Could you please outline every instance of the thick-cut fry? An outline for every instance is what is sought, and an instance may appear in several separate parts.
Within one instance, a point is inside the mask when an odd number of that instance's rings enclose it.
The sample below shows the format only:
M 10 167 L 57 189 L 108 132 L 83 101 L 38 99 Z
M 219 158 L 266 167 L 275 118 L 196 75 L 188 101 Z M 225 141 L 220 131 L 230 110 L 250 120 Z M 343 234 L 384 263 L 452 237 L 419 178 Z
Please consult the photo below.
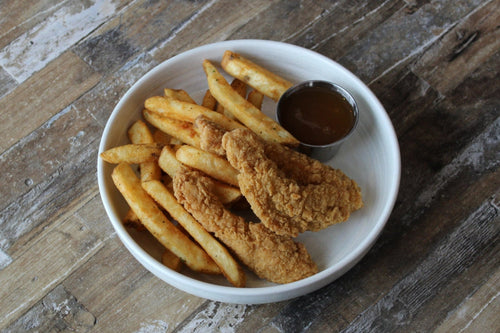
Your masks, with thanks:
M 216 109 L 217 102 L 216 100 L 211 94 L 209 89 L 208 88 L 203 98 L 202 103 L 201 105 L 207 108 L 207 109 L 214 110 Z
M 134 212 L 146 228 L 160 243 L 179 257 L 185 262 L 188 267 L 195 271 L 210 273 L 219 273 L 220 269 L 204 250 L 192 241 L 176 227 L 167 218 L 156 204 L 141 186 L 140 180 L 129 165 L 125 163 L 121 163 L 113 169 L 112 178 L 116 186 Z
M 165 250 L 162 256 L 162 263 L 166 266 L 173 270 L 178 272 L 181 270 L 182 266 L 182 260 L 172 252 L 170 250 L 166 249 Z
M 214 180 L 214 187 L 213 192 L 224 205 L 235 203 L 237 201 L 243 197 L 239 188 Z
M 162 131 L 158 129 L 155 129 L 154 133 L 153 131 L 153 139 L 155 143 L 158 143 L 163 145 L 167 145 L 174 144 L 171 142 L 175 141 L 179 141 L 178 140 L 173 138 L 173 137 Z
M 159 96 L 149 97 L 145 102 L 145 108 L 166 117 L 193 123 L 197 116 L 203 115 L 215 122 L 224 128 L 228 130 L 243 128 L 243 125 L 221 114 L 206 108 L 202 106 L 170 98 Z
M 184 164 L 191 167 L 199 170 L 218 180 L 238 187 L 238 171 L 234 168 L 231 165 L 226 159 L 211 153 L 190 146 L 184 145 L 179 148 L 176 153 L 176 158 Z
M 163 148 L 159 158 L 158 163 L 161 169 L 166 173 L 173 179 L 175 175 L 184 165 L 176 158 L 176 154 L 171 147 L 165 146 Z M 214 192 L 223 204 L 229 204 L 235 202 L 241 198 L 241 193 L 239 189 L 224 183 L 216 181 L 214 184 Z
M 224 275 L 234 286 L 241 287 L 245 286 L 245 276 L 243 271 L 236 261 L 231 255 L 225 247 L 221 244 L 195 220 L 166 188 L 160 181 L 151 181 L 143 183 L 143 187 L 150 196 L 172 216 L 201 246 L 218 265 Z
M 168 97 L 186 102 L 194 104 L 196 104 L 196 103 L 186 91 L 181 89 L 174 89 L 166 88 L 165 87 L 164 92 L 165 97 Z
M 126 226 L 134 228 L 139 231 L 141 231 L 145 230 L 145 228 L 142 224 L 137 216 L 130 208 L 123 219 L 123 224 Z
M 155 143 L 153 136 L 145 122 L 138 120 L 130 127 L 128 131 L 128 135 L 130 140 L 133 144 L 150 144 Z M 140 169 L 141 181 L 146 181 L 161 178 L 161 170 L 156 161 L 148 162 L 140 163 Z
M 221 104 L 237 118 L 241 122 L 265 140 L 272 141 L 284 144 L 296 146 L 299 142 L 288 132 L 275 121 L 270 118 L 263 113 L 251 103 L 234 91 L 217 69 L 208 60 L 204 60 L 203 65 L 206 74 L 209 87 L 212 94 L 217 100 Z
M 117 164 L 123 162 L 131 164 L 137 164 L 145 162 L 152 162 L 156 161 L 159 157 L 162 148 L 161 145 L 153 143 L 155 144 L 128 144 L 108 149 L 100 154 L 100 157 L 105 161 L 109 163 Z
M 225 71 L 234 77 L 239 79 L 260 92 L 276 101 L 278 101 L 282 94 L 294 84 L 277 75 L 234 52 L 227 50 L 223 56 L 221 64 Z
M 168 118 L 164 117 L 160 115 L 155 112 L 145 109 L 143 112 L 143 117 L 151 124 L 155 127 L 177 139 L 184 143 L 197 147 L 200 147 L 200 140 L 198 135 L 194 129 L 191 123 Z
M 175 175 L 183 166 L 181 162 L 176 158 L 176 154 L 172 148 L 168 146 L 164 146 L 162 150 L 159 158 L 158 163 L 161 169 L 166 173 L 173 179 Z
M 262 109 L 262 105 L 264 96 L 262 93 L 256 90 L 251 90 L 248 95 L 247 100 L 259 109 Z
M 155 142 L 153 136 L 150 131 L 145 122 L 141 120 L 137 120 L 137 121 L 133 123 L 131 127 L 128 129 L 127 133 L 131 143 L 136 144 L 146 144 L 153 143 Z
M 246 95 L 247 85 L 242 81 L 238 79 L 233 79 L 232 83 L 231 81 L 231 86 L 238 94 L 244 98 L 246 97 Z M 224 107 L 220 104 L 218 104 L 216 110 L 218 112 L 223 114 L 227 117 L 231 119 L 236 119 L 234 115 L 230 112 L 224 109 Z

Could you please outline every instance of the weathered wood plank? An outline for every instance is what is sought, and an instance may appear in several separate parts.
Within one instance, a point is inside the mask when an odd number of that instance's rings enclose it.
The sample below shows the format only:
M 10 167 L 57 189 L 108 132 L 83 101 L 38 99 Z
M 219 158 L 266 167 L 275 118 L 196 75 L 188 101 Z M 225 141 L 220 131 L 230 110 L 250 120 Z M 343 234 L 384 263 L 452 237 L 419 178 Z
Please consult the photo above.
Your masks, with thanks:
M 231 304 L 207 301 L 199 308 L 197 310 L 196 314 L 184 321 L 181 325 L 176 327 L 175 332 L 179 333 L 184 332 L 202 332 L 213 331 L 222 332 L 231 331 L 238 327 L 247 315 L 251 314 L 252 307 L 245 305 Z
M 155 3 L 148 1 L 142 0 L 132 3 L 129 9 L 116 18 L 112 19 L 88 36 L 74 47 L 73 51 L 100 73 L 109 73 L 124 65 L 130 59 L 138 54 L 148 50 L 167 37 L 181 25 L 204 6 L 204 2 L 166 2 L 162 1 Z
M 500 31 L 497 26 L 500 19 L 500 3 L 496 1 L 490 1 L 472 11 L 464 20 L 455 26 L 427 51 L 423 55 L 413 67 L 413 71 L 443 95 L 445 95 L 459 84 L 477 68 L 493 55 L 500 50 Z
M 231 34 L 238 29 L 256 15 L 260 15 L 269 6 L 270 2 L 264 0 L 243 2 L 243 1 L 238 2 L 227 0 L 211 0 L 202 7 L 190 17 L 174 29 L 170 35 L 150 52 L 154 59 L 159 62 L 163 61 L 183 51 L 189 50 L 194 47 L 230 38 Z
M 149 274 L 128 252 L 116 236 L 106 240 L 103 247 L 90 259 L 63 282 L 64 287 L 82 303 L 91 313 L 101 314 L 111 307 L 112 308 L 121 301 L 136 288 L 150 279 Z M 103 219 L 102 223 L 111 224 Z M 107 291 L 105 294 L 102 293 L 103 289 Z
M 235 31 L 230 35 L 229 39 L 244 39 L 251 35 L 253 38 L 282 41 L 291 36 L 298 34 L 320 19 L 326 13 L 343 4 L 334 2 L 321 0 L 323 1 L 275 1 L 267 5 L 259 14 L 252 17 L 250 21 Z
M 148 273 L 134 286 L 129 287 L 124 295 L 124 298 L 113 304 L 113 307 L 102 313 L 95 327 L 96 331 L 118 331 L 122 332 L 129 331 L 133 332 L 140 331 L 149 331 L 155 329 L 165 332 L 169 332 L 173 331 L 176 325 L 202 304 L 205 300 L 185 293 L 172 287 Z
M 84 149 L 68 164 L 58 168 L 35 187 L 26 192 L 0 212 L 1 227 L 0 232 L 0 244 L 3 249 L 8 249 L 8 253 L 14 260 L 33 239 L 38 234 L 48 225 L 58 219 L 63 219 L 84 204 L 97 193 L 97 187 L 95 175 L 95 168 L 97 157 L 97 148 L 98 140 L 95 140 Z
M 15 88 L 17 86 L 17 82 L 2 68 L 0 66 L 0 99 L 5 95 Z
M 88 228 L 91 228 L 94 233 L 101 235 L 103 239 L 115 237 L 115 232 L 113 227 L 106 214 L 100 195 L 95 192 L 95 196 L 74 212 L 74 215 L 79 217 Z
M 0 65 L 15 78 L 18 83 L 22 83 L 36 72 L 46 67 L 46 65 L 67 51 L 69 47 L 77 42 L 112 16 L 116 15 L 127 2 L 108 0 L 98 0 L 94 2 L 69 1 L 49 15 L 46 19 L 41 21 L 35 26 L 18 37 L 0 50 Z
M 439 1 L 428 3 L 415 10 L 409 10 L 401 9 L 354 44 L 345 55 L 337 60 L 367 83 L 372 82 L 395 66 L 410 59 L 416 54 L 420 54 L 434 43 L 477 6 L 481 1 L 470 2 L 471 1 Z
M 500 309 L 500 270 L 497 270 L 489 280 L 483 285 L 472 295 L 464 300 L 462 305 L 446 318 L 434 331 L 435 333 L 456 332 L 484 332 L 488 331 L 493 332 L 500 327 L 500 319 L 498 316 Z
M 4 170 L 0 175 L 0 184 L 10 184 L 0 188 L 0 196 L 3 200 L 0 204 L 0 211 L 8 205 L 16 201 L 19 196 L 31 190 L 36 190 L 37 185 L 47 180 L 47 175 L 54 173 L 58 168 L 62 168 L 71 163 L 75 156 L 79 154 L 81 149 L 88 149 L 89 144 L 101 133 L 102 129 L 88 112 L 70 106 L 54 116 L 41 126 L 23 138 L 7 151 L 0 155 L 0 169 Z M 64 138 L 59 136 L 64 132 Z
M 357 41 L 363 38 L 377 26 L 389 18 L 406 4 L 402 1 L 346 1 L 337 3 L 326 11 L 321 16 L 314 24 L 298 34 L 288 37 L 285 41 L 300 45 L 304 47 L 312 49 L 333 59 L 336 60 L 343 56 L 353 45 Z
M 123 67 L 117 70 L 109 76 L 102 79 L 94 88 L 90 90 L 73 103 L 75 107 L 83 110 L 87 110 L 98 122 L 104 128 L 111 113 L 118 102 L 128 89 L 149 70 L 159 64 L 147 54 L 142 53 L 126 63 Z
M 67 331 L 88 332 L 95 325 L 96 317 L 82 306 L 75 297 L 66 291 L 63 286 L 58 285 L 18 319 L 1 332 L 7 333 L 10 332 L 14 333 L 23 332 L 56 332 Z
M 467 268 L 473 260 L 479 257 L 481 248 L 485 246 L 491 241 L 498 237 L 500 231 L 499 224 L 499 211 L 487 201 L 473 214 L 468 218 L 453 232 L 439 241 L 427 258 L 421 263 L 417 269 L 397 283 L 387 294 L 376 303 L 367 309 L 344 329 L 344 332 L 355 332 L 371 330 L 378 330 L 387 331 L 402 330 L 411 322 L 416 311 L 445 286 L 449 279 Z M 467 237 L 468 242 L 464 242 Z
M 0 110 L 2 110 L 2 122 L 0 122 L 0 132 L 4 133 L 6 139 L 0 142 L 0 153 L 40 126 L 51 117 L 56 114 L 96 84 L 101 77 L 86 64 L 71 52 L 66 52 L 38 73 L 0 100 Z
M 47 229 L 32 240 L 30 246 L 23 247 L 23 253 L 16 258 L 12 263 L 0 271 L 0 283 L 3 287 L 0 291 L 0 306 L 2 313 L 0 320 L 0 329 L 7 327 L 13 320 L 30 308 L 72 272 L 77 267 L 82 263 L 88 260 L 103 244 L 99 237 L 84 226 L 78 218 L 70 217 L 59 224 Z
M 15 0 L 4 0 L 0 9 L 0 49 L 3 49 L 4 47 L 15 39 L 35 26 L 45 19 L 61 6 L 61 2 L 54 0 L 44 0 L 30 3 L 28 2 L 22 2 Z

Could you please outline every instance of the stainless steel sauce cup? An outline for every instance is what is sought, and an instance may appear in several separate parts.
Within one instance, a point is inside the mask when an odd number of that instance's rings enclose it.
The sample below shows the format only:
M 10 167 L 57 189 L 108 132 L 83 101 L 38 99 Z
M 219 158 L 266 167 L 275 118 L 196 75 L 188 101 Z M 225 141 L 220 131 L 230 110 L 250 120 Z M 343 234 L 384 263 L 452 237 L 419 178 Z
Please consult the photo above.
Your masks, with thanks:
M 294 94 L 304 89 L 317 87 L 329 90 L 338 94 L 345 98 L 352 108 L 354 119 L 351 128 L 345 136 L 331 143 L 322 145 L 317 145 L 300 142 L 298 150 L 303 153 L 322 162 L 324 162 L 332 158 L 339 150 L 341 146 L 353 133 L 357 125 L 359 117 L 359 111 L 356 102 L 351 94 L 343 88 L 336 84 L 327 81 L 315 80 L 311 80 L 302 82 L 288 89 L 280 98 L 277 104 L 277 118 L 279 123 L 283 126 L 282 119 L 283 119 L 282 112 L 285 112 L 283 106 L 286 100 L 290 98 Z

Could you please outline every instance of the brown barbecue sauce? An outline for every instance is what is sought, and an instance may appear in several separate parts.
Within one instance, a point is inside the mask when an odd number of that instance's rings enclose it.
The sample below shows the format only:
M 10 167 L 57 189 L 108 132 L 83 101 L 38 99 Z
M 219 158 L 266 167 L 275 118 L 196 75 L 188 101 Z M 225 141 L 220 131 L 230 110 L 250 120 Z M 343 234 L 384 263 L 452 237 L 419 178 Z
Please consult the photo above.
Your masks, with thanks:
M 314 145 L 324 145 L 332 143 L 339 140 L 348 134 L 354 124 L 355 119 L 352 107 L 346 99 L 338 93 L 322 87 L 307 87 L 290 95 L 283 103 L 281 107 L 280 118 L 280 124 L 296 138 L 303 143 Z

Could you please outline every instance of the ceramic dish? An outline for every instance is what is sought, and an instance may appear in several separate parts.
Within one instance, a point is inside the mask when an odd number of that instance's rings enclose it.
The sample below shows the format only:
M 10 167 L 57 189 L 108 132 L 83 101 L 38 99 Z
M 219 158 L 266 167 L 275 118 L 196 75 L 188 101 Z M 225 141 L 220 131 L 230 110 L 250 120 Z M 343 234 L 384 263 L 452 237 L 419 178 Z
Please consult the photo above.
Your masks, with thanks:
M 129 89 L 116 106 L 107 123 L 100 142 L 99 152 L 128 142 L 126 131 L 133 122 L 141 117 L 144 100 L 152 95 L 161 95 L 165 87 L 187 90 L 199 102 L 208 86 L 202 67 L 202 59 L 208 59 L 218 66 L 225 49 L 237 52 L 295 83 L 306 80 L 327 80 L 338 84 L 350 92 L 358 103 L 360 116 L 357 128 L 335 157 L 326 163 L 342 170 L 359 184 L 362 190 L 364 206 L 361 210 L 354 212 L 348 221 L 315 233 L 309 232 L 299 235 L 298 241 L 303 242 L 319 268 L 319 272 L 311 277 L 292 283 L 280 285 L 261 280 L 251 273 L 247 273 L 247 288 L 234 288 L 221 276 L 208 276 L 191 272 L 186 269 L 178 273 L 162 265 L 159 259 L 161 251 L 154 239 L 127 229 L 122 225 L 121 220 L 128 209 L 125 202 L 109 177 L 114 166 L 98 160 L 97 171 L 100 194 L 107 214 L 119 238 L 130 252 L 142 265 L 159 278 L 177 288 L 194 295 L 213 300 L 233 303 L 250 304 L 274 302 L 294 298 L 314 291 L 334 281 L 357 263 L 373 245 L 384 226 L 392 210 L 398 191 L 400 176 L 400 157 L 397 139 L 389 118 L 383 107 L 368 87 L 349 71 L 332 60 L 312 51 L 286 43 L 258 40 L 237 40 L 216 43 L 198 47 L 167 60 L 150 71 Z M 266 98 L 262 110 L 275 120 L 275 103 Z

